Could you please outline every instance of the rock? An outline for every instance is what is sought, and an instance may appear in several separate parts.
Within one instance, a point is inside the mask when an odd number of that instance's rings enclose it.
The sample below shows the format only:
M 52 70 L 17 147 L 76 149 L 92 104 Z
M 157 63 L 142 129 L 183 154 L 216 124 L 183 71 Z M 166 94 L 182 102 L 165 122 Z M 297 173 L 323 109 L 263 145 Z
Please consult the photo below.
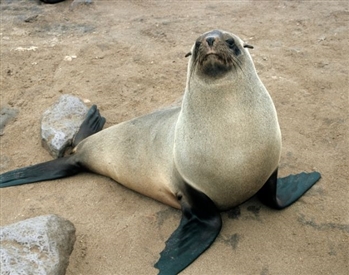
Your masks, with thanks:
M 4 127 L 5 129 L 6 124 L 17 116 L 18 112 L 19 111 L 15 109 L 8 106 L 4 106 L 0 107 L 0 135 L 3 135 Z
M 75 227 L 71 222 L 56 215 L 44 215 L 22 221 L 6 226 L 0 228 L 0 238 L 1 274 L 22 275 L 32 274 L 39 275 L 64 275 L 69 262 L 69 257 L 73 249 L 75 238 Z
M 42 146 L 47 149 L 54 158 L 62 157 L 66 149 L 71 145 L 73 137 L 77 132 L 80 126 L 83 121 L 88 110 L 87 106 L 79 98 L 69 95 L 62 95 L 58 101 L 47 110 L 43 114 L 41 122 L 41 132 Z

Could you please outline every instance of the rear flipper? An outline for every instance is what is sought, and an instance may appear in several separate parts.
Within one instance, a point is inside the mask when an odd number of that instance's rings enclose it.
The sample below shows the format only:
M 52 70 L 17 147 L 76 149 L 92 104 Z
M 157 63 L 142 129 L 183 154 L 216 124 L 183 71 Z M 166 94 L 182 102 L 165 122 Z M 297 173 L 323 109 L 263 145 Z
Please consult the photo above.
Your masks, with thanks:
M 161 256 L 159 260 L 154 266 L 159 269 L 159 275 L 173 275 L 177 274 L 189 265 L 205 251 L 213 242 L 219 233 L 221 228 L 222 223 L 220 215 L 218 210 L 212 201 L 204 194 L 188 185 L 186 185 L 186 193 L 181 200 L 182 212 L 182 218 L 179 227 L 175 230 L 167 241 L 165 249 L 160 254 Z
M 74 155 L 57 159 L 47 162 L 7 172 L 1 175 L 0 176 L 0 188 L 30 183 L 67 177 L 74 175 L 84 170 L 75 159 Z M 74 147 L 81 141 L 87 137 L 100 131 L 103 127 L 105 123 L 105 118 L 101 116 L 95 104 L 93 105 L 88 112 L 78 132 L 74 138 L 73 143 Z
M 292 175 L 282 178 L 277 179 L 277 169 L 271 176 L 262 188 L 257 194 L 260 200 L 267 205 L 273 208 L 281 209 L 285 208 L 293 203 L 297 200 L 317 182 L 321 177 L 320 173 L 317 172 L 305 173 L 304 172 L 296 175 Z
M 100 115 L 99 110 L 98 110 L 96 105 L 93 105 L 89 110 L 84 121 L 83 121 L 78 132 L 75 136 L 72 143 L 73 147 L 77 146 L 77 144 L 87 137 L 100 131 L 103 127 L 106 121 L 106 119 Z
M 18 185 L 37 182 L 47 180 L 62 178 L 74 175 L 85 169 L 82 168 L 75 160 L 74 154 L 70 156 L 61 158 L 50 161 L 42 163 L 27 167 L 17 169 L 17 170 L 10 171 L 0 175 L 0 188 Z

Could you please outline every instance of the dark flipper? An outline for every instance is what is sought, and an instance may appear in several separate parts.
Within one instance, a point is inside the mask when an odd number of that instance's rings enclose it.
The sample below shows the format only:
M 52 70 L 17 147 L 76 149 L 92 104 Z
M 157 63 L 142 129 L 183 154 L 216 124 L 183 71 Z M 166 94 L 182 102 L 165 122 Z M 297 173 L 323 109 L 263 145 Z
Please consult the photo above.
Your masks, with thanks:
M 296 175 L 292 175 L 282 178 L 277 179 L 277 169 L 271 176 L 262 188 L 258 193 L 258 196 L 262 202 L 271 207 L 278 209 L 282 209 L 290 205 L 300 198 L 303 194 L 311 188 L 321 177 L 320 173 L 316 172 L 306 173 L 302 172 L 302 173 Z
M 85 169 L 82 168 L 75 160 L 74 155 L 62 158 L 61 158 L 27 167 L 21 168 L 16 170 L 10 171 L 0 175 L 0 188 L 18 185 L 37 182 L 47 180 L 62 178 L 74 175 Z
M 98 110 L 96 105 L 93 105 L 89 110 L 84 121 L 83 121 L 78 132 L 75 136 L 73 142 L 73 147 L 74 147 L 80 142 L 87 137 L 100 131 L 103 127 L 106 121 L 106 119 L 100 115 L 99 110 Z
M 204 194 L 188 185 L 186 185 L 186 193 L 181 200 L 182 212 L 182 218 L 179 227 L 175 230 L 167 241 L 165 249 L 161 252 L 159 261 L 154 266 L 159 269 L 159 275 L 168 275 L 177 274 L 189 265 L 205 251 L 213 242 L 219 233 L 222 225 L 220 214 L 214 203 Z
M 0 188 L 23 184 L 55 179 L 62 178 L 74 175 L 85 169 L 75 160 L 74 155 L 57 159 L 47 162 L 7 172 L 1 175 L 0 176 Z M 74 147 L 81 141 L 87 137 L 100 131 L 103 127 L 105 123 L 105 118 L 101 116 L 95 104 L 88 111 L 87 115 L 74 139 L 73 144 Z

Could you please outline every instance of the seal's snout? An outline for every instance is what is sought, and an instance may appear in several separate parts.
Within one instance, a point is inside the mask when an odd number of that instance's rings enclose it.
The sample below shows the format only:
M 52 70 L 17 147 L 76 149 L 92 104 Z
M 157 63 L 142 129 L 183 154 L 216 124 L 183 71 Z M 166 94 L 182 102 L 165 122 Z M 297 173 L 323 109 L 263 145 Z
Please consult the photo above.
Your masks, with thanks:
M 237 57 L 241 54 L 241 50 L 238 45 L 230 34 L 222 32 L 218 30 L 214 30 L 204 34 L 197 39 L 193 47 L 193 51 L 189 54 L 193 54 L 193 63 L 194 65 L 198 64 L 197 70 L 201 75 L 212 77 L 217 79 L 223 76 L 237 66 L 239 66 Z
M 207 37 L 205 38 L 207 39 L 205 39 L 209 47 L 212 47 L 216 39 L 215 37 L 211 36 Z
M 210 48 L 211 48 L 219 41 L 220 37 L 219 38 L 219 33 L 215 32 L 210 32 L 212 33 L 208 33 L 204 39 L 204 42 L 205 40 L 207 46 Z

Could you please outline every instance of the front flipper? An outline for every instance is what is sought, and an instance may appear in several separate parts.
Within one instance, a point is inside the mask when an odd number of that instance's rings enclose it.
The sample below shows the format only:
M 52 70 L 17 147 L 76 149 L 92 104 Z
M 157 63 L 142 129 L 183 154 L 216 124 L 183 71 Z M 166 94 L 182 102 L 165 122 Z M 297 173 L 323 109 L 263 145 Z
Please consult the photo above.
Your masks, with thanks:
M 160 254 L 161 256 L 159 260 L 154 266 L 159 269 L 159 275 L 172 275 L 177 274 L 189 265 L 205 251 L 213 242 L 219 233 L 222 225 L 220 214 L 217 208 L 210 198 L 201 192 L 186 184 L 185 193 L 180 200 L 182 209 L 182 216 L 179 227 L 175 230 L 166 242 L 166 247 Z
M 295 175 L 290 175 L 286 177 L 277 179 L 277 169 L 271 176 L 262 188 L 258 193 L 258 197 L 262 202 L 271 207 L 278 209 L 282 209 L 290 205 L 300 198 L 303 194 L 311 188 L 321 177 L 320 173 L 316 172 L 306 173 L 303 172 L 299 174 Z

